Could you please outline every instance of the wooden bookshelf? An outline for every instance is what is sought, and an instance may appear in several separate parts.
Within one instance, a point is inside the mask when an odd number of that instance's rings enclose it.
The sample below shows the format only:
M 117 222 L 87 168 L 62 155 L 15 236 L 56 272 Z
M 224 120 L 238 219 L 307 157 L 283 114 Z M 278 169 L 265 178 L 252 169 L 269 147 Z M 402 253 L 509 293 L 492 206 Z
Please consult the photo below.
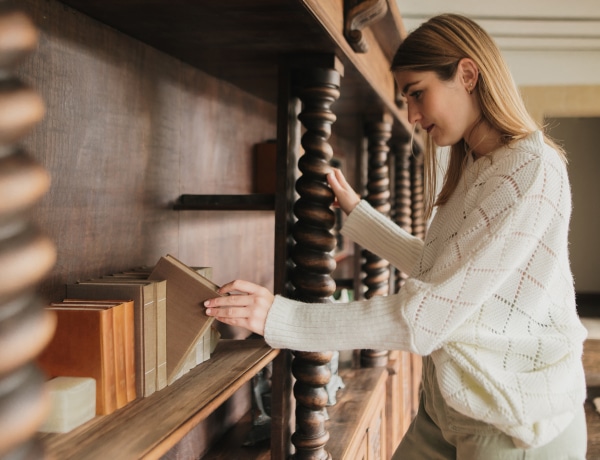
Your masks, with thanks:
M 398 99 L 389 64 L 404 32 L 395 0 L 377 0 L 389 9 L 377 26 L 363 29 L 369 52 L 356 53 L 345 39 L 344 22 L 351 0 L 227 0 L 219 1 L 23 0 L 19 3 L 38 26 L 42 37 L 35 52 L 21 64 L 18 76 L 40 92 L 47 104 L 46 120 L 23 142 L 53 177 L 50 192 L 35 210 L 35 223 L 54 240 L 60 262 L 40 287 L 40 296 L 51 301 L 63 299 L 64 284 L 153 263 L 163 254 L 174 253 L 187 263 L 214 264 L 219 276 L 255 280 L 285 296 L 290 283 L 292 221 L 297 207 L 304 212 L 293 236 L 304 244 L 303 254 L 326 254 L 319 242 L 329 230 L 316 227 L 329 222 L 323 178 L 332 152 L 342 156 L 347 179 L 357 182 L 365 142 L 378 148 L 377 134 L 366 133 L 365 122 L 384 120 L 395 144 L 407 145 L 410 129 L 405 106 Z M 205 425 L 221 425 L 220 434 L 230 427 L 229 413 L 213 421 L 214 410 L 276 356 L 273 375 L 273 425 L 270 456 L 274 459 L 289 458 L 295 421 L 294 405 L 310 399 L 310 391 L 320 383 L 319 363 L 301 355 L 300 395 L 293 402 L 290 352 L 277 353 L 259 341 L 223 342 L 212 359 L 164 390 L 65 435 L 42 436 L 49 455 L 56 458 L 156 458 L 176 450 Z M 259 142 L 277 138 L 276 194 L 252 195 L 251 170 L 252 148 Z M 331 444 L 363 427 L 331 421 Z M 348 378 L 346 394 L 367 386 L 382 395 L 382 387 L 357 375 Z M 325 271 L 305 258 L 305 273 L 319 273 L 306 284 L 317 288 Z M 300 431 L 309 435 L 298 443 L 306 445 L 319 438 L 302 419 Z M 304 178 L 297 197 L 293 190 L 301 155 Z M 343 279 L 350 280 L 356 265 L 349 257 Z M 275 211 L 271 212 L 176 212 L 172 210 Z M 196 452 L 206 452 L 215 439 L 203 439 Z M 30 337 L 39 336 L 32 327 Z
M 198 366 L 173 384 L 149 397 L 137 400 L 107 416 L 100 416 L 66 434 L 45 434 L 41 436 L 49 457 L 57 459 L 74 458 L 81 459 L 158 459 L 180 440 L 189 430 L 202 421 L 246 383 L 260 370 L 277 356 L 279 350 L 273 350 L 261 339 L 244 340 L 221 340 L 210 360 Z

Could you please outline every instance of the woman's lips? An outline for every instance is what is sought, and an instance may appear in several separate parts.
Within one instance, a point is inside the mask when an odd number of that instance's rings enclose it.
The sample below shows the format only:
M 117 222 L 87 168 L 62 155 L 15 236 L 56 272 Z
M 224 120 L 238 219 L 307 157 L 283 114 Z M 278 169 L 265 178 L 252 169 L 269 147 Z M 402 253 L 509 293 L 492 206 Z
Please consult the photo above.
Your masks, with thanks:
M 428 134 L 429 134 L 435 125 L 433 124 L 428 126 L 425 129 Z

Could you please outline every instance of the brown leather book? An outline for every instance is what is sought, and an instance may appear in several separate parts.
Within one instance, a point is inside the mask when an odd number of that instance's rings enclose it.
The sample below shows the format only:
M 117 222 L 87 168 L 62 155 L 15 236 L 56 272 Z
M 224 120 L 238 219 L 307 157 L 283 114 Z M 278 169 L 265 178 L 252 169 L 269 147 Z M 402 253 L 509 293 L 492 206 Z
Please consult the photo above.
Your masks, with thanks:
M 96 379 L 96 414 L 101 415 L 111 414 L 117 407 L 113 328 L 112 308 L 92 307 L 79 308 L 74 306 L 49 306 L 48 308 L 57 316 L 57 324 L 54 337 L 37 359 L 40 368 L 51 378 L 60 376 L 71 377 L 90 377 Z
M 134 304 L 133 300 L 105 300 L 83 299 L 67 299 L 60 304 L 108 305 L 113 306 L 113 319 L 116 369 L 117 391 L 117 408 L 121 408 L 131 401 L 135 400 L 137 396 L 136 387 L 134 322 Z
M 167 290 L 166 294 L 167 304 L 167 374 L 168 384 L 172 383 L 189 370 L 190 354 L 195 355 L 197 343 L 214 322 L 214 318 L 206 316 L 202 303 L 206 300 L 220 296 L 217 285 L 171 255 L 167 255 L 159 260 L 148 279 L 167 280 Z

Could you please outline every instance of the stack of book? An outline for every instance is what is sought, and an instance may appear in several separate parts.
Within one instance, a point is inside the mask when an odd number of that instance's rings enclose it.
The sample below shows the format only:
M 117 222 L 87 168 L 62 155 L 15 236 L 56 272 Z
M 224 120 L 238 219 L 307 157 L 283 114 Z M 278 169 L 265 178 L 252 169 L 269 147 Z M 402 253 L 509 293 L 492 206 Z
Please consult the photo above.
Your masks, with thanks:
M 107 415 L 136 399 L 134 356 L 133 316 L 134 310 L 132 301 L 91 300 L 85 301 L 66 300 L 62 302 L 51 303 L 47 308 L 55 314 L 57 320 L 55 333 L 52 340 L 38 358 L 38 362 L 43 371 L 51 378 L 62 376 L 75 377 L 90 377 L 96 380 L 96 414 Z
M 138 397 L 146 397 L 172 383 L 197 365 L 209 359 L 220 336 L 213 326 L 214 319 L 206 316 L 202 307 L 204 300 L 218 296 L 218 287 L 207 278 L 213 273 L 210 267 L 191 268 L 171 256 L 161 257 L 155 267 L 142 267 L 102 277 L 67 285 L 65 300 L 47 306 L 57 314 L 57 328 L 55 337 L 40 357 L 40 365 L 48 376 L 91 377 L 96 379 L 97 414 L 108 414 Z

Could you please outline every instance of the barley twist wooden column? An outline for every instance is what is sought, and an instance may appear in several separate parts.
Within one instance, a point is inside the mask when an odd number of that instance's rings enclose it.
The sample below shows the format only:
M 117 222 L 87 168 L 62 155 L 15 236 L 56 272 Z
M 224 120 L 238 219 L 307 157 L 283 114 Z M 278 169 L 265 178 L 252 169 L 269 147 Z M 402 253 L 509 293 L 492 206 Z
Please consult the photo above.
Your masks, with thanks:
M 393 219 L 398 225 L 409 233 L 413 233 L 412 222 L 412 199 L 411 176 L 411 145 L 409 137 L 400 137 L 394 140 L 393 146 L 395 172 L 394 176 L 395 180 L 394 188 L 395 192 L 394 197 L 394 206 Z M 396 269 L 394 283 L 394 292 L 398 292 L 403 284 L 408 275 Z
M 411 191 L 412 231 L 414 235 L 422 239 L 425 237 L 426 225 L 424 209 L 424 188 L 423 175 L 424 173 L 423 154 L 420 148 L 414 144 L 413 153 L 410 158 L 411 162 Z M 412 404 L 412 416 L 415 417 L 419 404 L 419 388 L 421 379 L 422 367 L 422 357 L 411 353 L 412 392 L 413 399 Z
M 297 95 L 304 105 L 298 117 L 306 130 L 300 141 L 305 153 L 297 163 L 302 174 L 296 182 L 296 190 L 299 196 L 294 206 L 294 213 L 297 218 L 292 231 L 296 243 L 292 251 L 292 259 L 295 265 L 290 278 L 294 287 L 293 298 L 312 303 L 328 302 L 336 287 L 331 275 L 336 265 L 331 253 L 336 243 L 332 230 L 336 218 L 331 208 L 334 197 L 325 177 L 331 170 L 330 163 L 333 153 L 328 140 L 331 134 L 331 127 L 336 118 L 330 107 L 339 98 L 340 73 L 335 70 L 326 68 L 306 68 L 295 72 L 293 77 Z M 291 438 L 296 450 L 295 459 L 331 459 L 325 448 L 329 436 L 325 426 L 326 415 L 325 408 L 328 398 L 325 386 L 329 381 L 331 375 L 328 365 L 333 352 L 318 353 L 294 352 L 292 372 L 296 379 L 294 394 L 296 401 L 296 431 Z
M 422 152 L 418 145 L 414 145 L 413 150 L 414 154 L 410 156 L 411 180 L 412 187 L 411 192 L 412 233 L 416 236 L 423 239 L 425 236 L 426 225 L 424 211 L 424 186 L 423 181 L 424 167 L 423 162 L 424 160 Z
M 384 120 L 367 123 L 366 130 L 368 145 L 368 172 L 366 200 L 377 210 L 386 216 L 390 215 L 390 186 L 388 162 L 388 156 L 390 149 L 388 144 L 392 131 L 392 123 Z M 378 295 L 388 295 L 390 288 L 390 269 L 389 262 L 366 250 L 362 250 L 363 262 L 362 269 L 365 274 L 363 282 L 367 289 L 363 296 L 368 299 Z M 366 367 L 378 367 L 387 365 L 388 350 L 361 350 L 361 366 Z
M 32 361 L 48 342 L 54 330 L 54 318 L 45 312 L 42 303 L 35 293 L 36 286 L 47 274 L 55 262 L 55 250 L 53 244 L 36 229 L 30 218 L 32 208 L 46 192 L 49 186 L 49 177 L 46 171 L 23 151 L 17 143 L 43 118 L 44 105 L 37 93 L 15 77 L 14 72 L 19 61 L 36 47 L 38 32 L 28 17 L 0 2 L 0 458 L 39 458 L 43 456 L 40 445 L 34 440 L 35 433 L 43 421 L 48 407 L 48 397 L 43 391 L 44 377 Z
M 385 413 L 388 417 L 388 449 L 393 452 L 406 432 L 413 417 L 413 381 L 412 377 L 413 359 L 409 352 L 395 350 L 390 353 L 390 361 L 388 368 L 390 375 L 388 397 L 389 411 Z M 393 199 L 392 220 L 402 228 L 412 234 L 411 183 L 411 149 L 409 133 L 398 135 L 390 142 L 391 150 L 391 163 L 393 170 Z M 394 272 L 393 285 L 393 292 L 399 292 L 407 275 L 396 268 Z

